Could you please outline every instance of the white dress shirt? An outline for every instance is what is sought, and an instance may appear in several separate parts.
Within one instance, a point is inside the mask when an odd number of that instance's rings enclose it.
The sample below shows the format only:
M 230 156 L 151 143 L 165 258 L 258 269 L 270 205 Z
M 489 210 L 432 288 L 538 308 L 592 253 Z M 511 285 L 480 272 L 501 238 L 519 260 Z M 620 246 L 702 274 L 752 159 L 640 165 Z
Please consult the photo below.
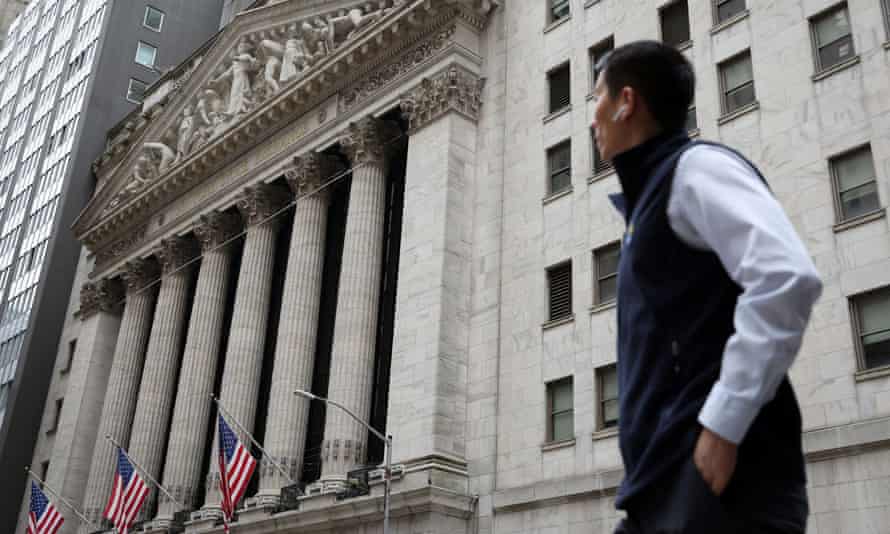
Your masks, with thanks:
M 667 208 L 669 224 L 682 241 L 694 248 L 714 251 L 728 274 L 742 289 L 734 313 L 735 332 L 728 340 L 724 350 L 720 377 L 713 387 L 698 417 L 702 425 L 733 443 L 740 443 L 763 405 L 771 400 L 798 352 L 813 304 L 821 294 L 822 284 L 812 260 L 779 203 L 749 165 L 730 151 L 716 146 L 700 145 L 688 149 L 678 161 Z

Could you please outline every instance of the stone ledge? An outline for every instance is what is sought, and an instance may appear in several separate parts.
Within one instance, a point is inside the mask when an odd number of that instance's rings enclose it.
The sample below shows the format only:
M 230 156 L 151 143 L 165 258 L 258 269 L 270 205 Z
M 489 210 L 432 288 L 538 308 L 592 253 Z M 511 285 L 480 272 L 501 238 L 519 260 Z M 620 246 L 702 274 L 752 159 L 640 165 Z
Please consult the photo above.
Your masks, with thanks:
M 868 450 L 883 448 L 890 448 L 890 417 L 875 419 L 808 431 L 803 433 L 803 445 L 807 461 L 817 461 L 859 454 Z
M 566 187 L 567 188 L 557 192 L 549 194 L 549 195 L 542 199 L 542 204 L 546 205 L 560 198 L 570 195 L 573 191 L 573 186 Z
M 588 177 L 588 184 L 590 184 L 601 180 L 616 173 L 613 165 L 609 164 L 608 166 L 600 170 L 595 171 L 595 172 L 592 176 Z
M 617 299 L 612 299 L 612 300 L 591 306 L 589 309 L 590 315 L 596 314 L 603 311 L 612 309 L 617 307 Z
M 713 35 L 749 17 L 750 13 L 749 9 L 745 9 L 745 10 L 717 24 L 710 29 L 710 34 Z
M 833 225 L 832 229 L 836 233 L 868 223 L 886 217 L 886 210 L 882 208 L 874 211 Z
M 541 444 L 541 450 L 544 452 L 562 449 L 572 447 L 576 444 L 576 438 L 570 438 L 572 439 L 560 440 L 561 441 L 548 442 Z
M 622 468 L 618 468 L 584 475 L 578 475 L 557 480 L 543 481 L 536 484 L 498 491 L 493 494 L 493 508 L 496 513 L 511 512 L 519 511 L 565 503 L 577 498 L 611 496 L 615 494 L 622 479 L 624 472 Z
M 860 63 L 860 56 L 857 55 L 840 63 L 819 71 L 811 76 L 812 81 L 816 82 L 824 79 Z
M 546 322 L 542 324 L 542 329 L 547 330 L 551 329 L 567 324 L 574 322 L 574 313 L 566 317 L 552 320 Z
M 599 430 L 592 433 L 592 441 L 598 441 L 603 440 L 615 437 L 617 437 L 619 432 L 617 426 L 612 427 Z
M 543 33 L 548 33 L 572 19 L 572 15 L 570 14 L 567 16 L 552 22 L 543 28 Z
M 757 110 L 759 109 L 759 102 L 755 100 L 754 102 L 745 105 L 731 112 L 725 114 L 718 118 L 717 123 L 719 125 L 723 125 L 741 116 Z
M 552 112 L 547 115 L 542 119 L 543 123 L 547 123 L 552 121 L 559 117 L 560 117 L 572 111 L 572 104 L 563 107 L 557 110 Z
M 890 376 L 890 365 L 875 368 L 857 371 L 854 376 L 855 382 L 861 382 Z

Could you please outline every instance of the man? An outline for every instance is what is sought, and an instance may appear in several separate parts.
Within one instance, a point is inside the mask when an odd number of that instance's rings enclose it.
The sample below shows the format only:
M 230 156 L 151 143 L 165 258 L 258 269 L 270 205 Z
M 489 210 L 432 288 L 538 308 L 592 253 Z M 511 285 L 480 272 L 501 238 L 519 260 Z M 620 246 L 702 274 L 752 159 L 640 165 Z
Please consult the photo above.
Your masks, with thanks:
M 692 67 L 679 51 L 660 43 L 645 41 L 619 47 L 601 63 L 594 93 L 596 143 L 602 157 L 613 162 L 624 193 L 612 198 L 626 220 L 618 278 L 618 320 L 619 440 L 626 471 L 615 505 L 629 514 L 616 533 L 804 533 L 808 514 L 799 407 L 787 377 L 813 306 L 822 288 L 816 269 L 786 215 L 756 168 L 741 155 L 722 145 L 690 141 L 684 130 L 685 117 L 692 100 L 695 82 Z

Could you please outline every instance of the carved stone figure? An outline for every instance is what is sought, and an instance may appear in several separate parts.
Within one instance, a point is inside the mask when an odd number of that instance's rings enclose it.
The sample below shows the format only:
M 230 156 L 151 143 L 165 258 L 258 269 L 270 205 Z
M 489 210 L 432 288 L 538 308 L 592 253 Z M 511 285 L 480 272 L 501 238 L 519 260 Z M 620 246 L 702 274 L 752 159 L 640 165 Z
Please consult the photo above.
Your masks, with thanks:
M 241 40 L 237 46 L 236 50 L 233 54 L 231 64 L 220 76 L 213 80 L 213 84 L 227 79 L 230 83 L 230 91 L 227 109 L 228 116 L 234 116 L 248 112 L 253 104 L 253 91 L 251 81 L 251 74 L 256 68 L 257 60 L 251 53 L 251 45 L 245 40 Z
M 226 125 L 225 104 L 218 92 L 213 89 L 207 88 L 203 92 L 196 106 L 197 115 L 201 122 L 195 142 L 195 146 L 201 146 L 211 139 L 225 130 Z
M 157 164 L 157 168 L 158 174 L 163 174 L 174 162 L 176 158 L 176 153 L 164 143 L 155 141 L 157 142 L 148 142 L 144 143 L 143 147 L 145 151 L 157 151 L 160 157 L 160 161 Z
M 183 110 L 183 113 L 178 130 L 177 152 L 175 161 L 179 161 L 191 152 L 197 126 L 193 108 L 189 105 L 186 105 Z
M 308 65 L 312 57 L 303 39 L 292 36 L 285 41 L 283 46 L 277 41 L 270 39 L 265 39 L 259 43 L 261 46 L 270 57 L 280 58 L 280 69 L 278 78 L 278 82 L 285 83 L 296 78 Z M 275 84 L 275 92 L 279 90 L 280 86 Z
M 143 153 L 138 157 L 133 170 L 133 174 L 129 183 L 126 185 L 124 190 L 128 195 L 135 194 L 143 190 L 158 177 L 157 170 L 150 157 L 147 153 Z

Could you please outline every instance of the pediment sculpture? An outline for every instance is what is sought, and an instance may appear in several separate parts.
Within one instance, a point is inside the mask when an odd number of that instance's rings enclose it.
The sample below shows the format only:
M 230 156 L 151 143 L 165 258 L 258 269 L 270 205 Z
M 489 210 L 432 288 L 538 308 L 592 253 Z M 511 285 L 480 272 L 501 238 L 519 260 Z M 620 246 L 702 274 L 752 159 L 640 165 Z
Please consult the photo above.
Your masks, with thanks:
M 239 38 L 223 63 L 217 66 L 200 89 L 185 101 L 178 116 L 159 139 L 143 143 L 126 185 L 107 206 L 112 209 L 144 190 L 168 170 L 234 126 L 246 115 L 281 91 L 283 87 L 298 80 L 316 63 L 404 4 L 405 0 L 374 0 L 332 13 L 285 23 L 277 27 L 245 34 Z M 144 130 L 152 118 L 144 114 L 125 124 L 108 143 L 106 155 L 112 157 L 121 152 L 129 150 L 131 141 Z M 109 157 L 103 157 L 98 166 L 107 161 Z

